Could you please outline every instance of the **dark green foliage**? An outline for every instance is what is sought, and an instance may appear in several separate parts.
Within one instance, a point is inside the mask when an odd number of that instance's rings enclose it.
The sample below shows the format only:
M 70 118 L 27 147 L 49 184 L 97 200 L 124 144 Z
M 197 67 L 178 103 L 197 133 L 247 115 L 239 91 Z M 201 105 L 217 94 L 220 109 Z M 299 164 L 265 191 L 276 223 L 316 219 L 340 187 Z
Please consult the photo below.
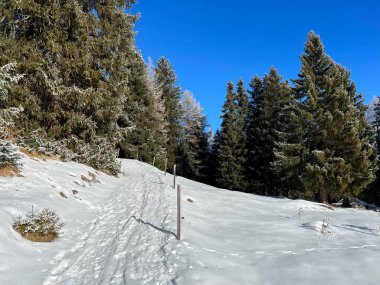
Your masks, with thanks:
M 240 133 L 238 135 L 239 129 L 237 126 L 239 122 L 238 105 L 237 95 L 234 91 L 234 87 L 232 82 L 229 82 L 227 86 L 227 91 L 226 100 L 223 106 L 221 119 L 223 119 L 219 145 L 217 153 L 218 157 L 218 164 L 217 169 L 218 171 L 216 181 L 222 187 L 233 190 L 243 190 L 245 185 L 244 166 L 241 162 L 241 158 L 238 156 L 242 154 L 238 146 Z
M 167 59 L 161 57 L 158 61 L 155 70 L 155 77 L 157 84 L 161 91 L 162 97 L 164 102 L 166 119 L 167 124 L 166 131 L 167 138 L 166 147 L 167 154 L 168 160 L 168 168 L 171 169 L 176 162 L 177 152 L 179 145 L 178 140 L 181 136 L 181 128 L 180 124 L 182 117 L 182 113 L 180 104 L 180 100 L 182 92 L 181 89 L 177 84 L 177 78 L 174 71 L 173 67 Z
M 304 53 L 301 57 L 302 67 L 298 79 L 294 80 L 294 89 L 290 88 L 288 82 L 283 82 L 274 67 L 264 78 L 254 77 L 250 83 L 250 98 L 248 111 L 245 106 L 243 81 L 238 82 L 237 94 L 234 93 L 232 82 L 228 84 L 227 99 L 223 107 L 223 117 L 222 129 L 213 147 L 212 156 L 217 152 L 218 162 L 216 180 L 221 186 L 231 189 L 244 190 L 246 180 L 249 184 L 247 191 L 261 194 L 280 195 L 310 199 L 317 196 L 323 203 L 333 199 L 348 198 L 359 195 L 374 179 L 374 173 L 377 168 L 373 134 L 365 116 L 366 108 L 361 95 L 357 93 L 355 84 L 351 81 L 349 72 L 343 67 L 335 63 L 325 52 L 319 37 L 311 31 L 308 37 Z M 247 169 L 244 173 L 242 165 Z M 244 133 L 244 123 L 247 129 Z
M 247 173 L 246 171 L 247 159 L 247 142 L 248 120 L 248 112 L 249 104 L 248 95 L 245 89 L 243 80 L 241 79 L 237 82 L 236 95 L 236 100 L 237 106 L 236 110 L 237 120 L 235 127 L 236 128 L 237 142 L 235 148 L 237 163 L 242 167 L 238 170 L 240 175 L 239 182 L 240 186 L 239 190 L 246 190 L 248 185 L 246 177 Z
M 288 101 L 291 93 L 290 88 L 287 82 L 282 83 L 281 78 L 272 66 L 269 75 L 265 75 L 262 80 L 255 76 L 252 80 L 250 86 L 253 89 L 250 91 L 251 97 L 250 105 L 249 132 L 249 138 L 247 147 L 249 154 L 248 170 L 250 181 L 250 191 L 257 193 L 265 194 L 278 195 L 281 187 L 280 182 L 280 177 L 273 172 L 272 164 L 276 159 L 274 150 L 276 149 L 279 138 L 278 132 L 281 123 L 279 119 L 279 114 L 285 104 L 285 101 Z
M 314 193 L 310 191 L 306 191 L 303 186 L 301 178 L 301 174 L 305 166 L 304 163 L 304 159 L 306 150 L 304 144 L 305 135 L 304 131 L 305 127 L 304 122 L 304 115 L 299 102 L 291 94 L 283 97 L 280 103 L 277 115 L 278 120 L 275 131 L 276 137 L 274 149 L 274 161 L 270 163 L 273 172 L 276 178 L 277 186 L 277 192 L 292 198 L 312 199 Z
M 342 197 L 346 198 L 357 195 L 374 179 L 375 163 L 373 152 L 373 146 L 371 145 L 372 135 L 364 115 L 364 110 L 361 99 L 356 93 L 355 87 L 351 81 L 349 72 L 335 63 L 324 53 L 324 49 L 319 37 L 315 33 L 310 33 L 305 48 L 305 54 L 301 56 L 302 64 L 301 72 L 298 79 L 294 81 L 296 94 L 303 102 L 306 113 L 306 129 L 307 139 L 304 144 L 308 151 L 306 155 L 306 166 L 302 176 L 305 188 L 318 193 L 320 201 L 327 202 L 329 197 L 336 199 Z
M 130 73 L 128 85 L 129 87 L 123 110 L 129 120 L 125 121 L 123 126 L 129 129 L 119 144 L 121 148 L 122 157 L 131 158 L 135 158 L 139 153 L 139 160 L 151 163 L 156 156 L 157 165 L 162 166 L 165 156 L 165 133 L 162 132 L 162 126 L 163 122 L 156 116 L 161 116 L 158 104 L 160 104 L 161 94 L 154 80 L 154 75 L 149 75 L 149 71 L 140 54 L 136 54 L 130 61 Z
M 372 124 L 373 129 L 376 148 L 377 165 L 376 178 L 374 182 L 362 193 L 361 198 L 371 203 L 376 203 L 374 204 L 380 205 L 380 190 L 379 192 L 380 186 L 380 162 L 379 158 L 380 152 L 380 103 L 380 102 L 375 103 L 374 114 L 374 120 Z M 379 96 L 378 99 L 379 100 Z
M 20 105 L 25 109 L 15 127 L 30 132 L 41 127 L 50 139 L 62 141 L 73 136 L 96 149 L 94 142 L 99 139 L 106 140 L 112 145 L 124 131 L 116 124 L 122 115 L 122 103 L 127 90 L 129 58 L 135 53 L 133 27 L 135 18 L 123 12 L 134 2 L 113 0 L 107 1 L 42 1 L 26 0 L 16 1 L 12 0 L 0 2 L 0 16 L 2 20 L 0 24 L 0 64 L 17 61 L 17 72 L 24 75 L 17 85 L 10 88 L 6 107 L 16 107 Z M 101 164 L 96 163 L 101 169 Z

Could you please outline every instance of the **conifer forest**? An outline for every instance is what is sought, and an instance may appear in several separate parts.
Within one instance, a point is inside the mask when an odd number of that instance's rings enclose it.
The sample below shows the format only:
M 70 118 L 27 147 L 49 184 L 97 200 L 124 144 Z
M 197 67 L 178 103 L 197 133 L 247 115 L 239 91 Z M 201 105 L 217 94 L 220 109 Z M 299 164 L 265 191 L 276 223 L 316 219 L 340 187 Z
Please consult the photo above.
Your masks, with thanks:
M 119 158 L 137 159 L 163 169 L 167 157 L 167 168 L 170 173 L 176 163 L 178 175 L 226 189 L 262 195 L 308 199 L 327 203 L 359 197 L 373 203 L 380 203 L 378 147 L 380 140 L 380 105 L 376 106 L 373 120 L 368 120 L 367 109 L 362 96 L 357 90 L 349 71 L 326 53 L 320 36 L 312 31 L 305 37 L 304 53 L 299 57 L 301 67 L 296 78 L 283 78 L 274 66 L 263 76 L 259 76 L 252 70 L 253 77 L 226 83 L 225 102 L 221 109 L 222 125 L 215 133 L 211 133 L 205 112 L 193 95 L 178 83 L 174 65 L 164 55 L 155 62 L 145 61 L 140 50 L 136 47 L 134 26 L 139 17 L 130 12 L 134 0 L 87 0 L 65 1 L 10 0 L 0 2 L 0 72 L 1 166 L 18 166 L 18 157 L 11 142 L 30 152 L 59 157 L 63 161 L 80 162 L 112 175 L 118 175 L 120 168 Z

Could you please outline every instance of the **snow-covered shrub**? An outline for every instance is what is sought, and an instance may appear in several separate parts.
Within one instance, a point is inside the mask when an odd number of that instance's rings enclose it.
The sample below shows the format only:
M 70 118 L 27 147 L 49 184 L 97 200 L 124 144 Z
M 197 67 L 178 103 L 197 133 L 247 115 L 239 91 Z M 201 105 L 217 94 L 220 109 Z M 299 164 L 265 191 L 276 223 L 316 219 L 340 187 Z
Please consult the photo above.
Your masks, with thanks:
M 21 156 L 17 148 L 7 141 L 2 139 L 0 139 L 0 168 L 11 167 L 16 168 L 21 165 L 21 164 L 20 160 Z
M 24 216 L 13 217 L 14 222 L 12 227 L 18 232 L 25 238 L 37 242 L 49 242 L 54 240 L 57 238 L 60 231 L 64 225 L 61 220 L 57 213 L 53 210 L 49 209 L 44 209 L 41 211 L 34 212 L 33 210 Z
M 70 160 L 85 164 L 105 172 L 113 175 L 117 175 L 120 171 L 121 166 L 119 161 L 117 161 L 118 154 L 118 150 L 116 149 L 114 144 L 105 138 L 101 137 L 96 137 L 93 143 L 89 144 L 75 137 L 71 137 L 71 138 L 65 141 L 65 146 L 72 152 L 67 152 L 62 154 L 61 158 L 65 160 Z
M 50 140 L 47 137 L 45 132 L 41 129 L 36 130 L 29 133 L 25 132 L 20 132 L 18 140 L 18 145 L 24 148 L 27 152 L 32 153 L 37 153 L 46 156 L 50 157 L 56 155 L 60 155 L 64 152 L 62 144 L 58 141 Z

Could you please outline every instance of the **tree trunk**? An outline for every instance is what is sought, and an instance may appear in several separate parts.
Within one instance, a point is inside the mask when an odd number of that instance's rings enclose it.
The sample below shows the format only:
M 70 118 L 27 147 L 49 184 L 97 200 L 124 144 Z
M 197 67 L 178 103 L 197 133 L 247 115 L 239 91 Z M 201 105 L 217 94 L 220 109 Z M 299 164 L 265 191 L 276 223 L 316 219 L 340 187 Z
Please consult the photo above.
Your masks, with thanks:
M 321 203 L 325 203 L 328 204 L 328 197 L 326 189 L 325 189 L 324 185 L 320 185 L 319 194 L 319 199 Z
M 349 198 L 344 198 L 343 201 L 342 207 L 346 208 L 350 208 L 351 207 Z

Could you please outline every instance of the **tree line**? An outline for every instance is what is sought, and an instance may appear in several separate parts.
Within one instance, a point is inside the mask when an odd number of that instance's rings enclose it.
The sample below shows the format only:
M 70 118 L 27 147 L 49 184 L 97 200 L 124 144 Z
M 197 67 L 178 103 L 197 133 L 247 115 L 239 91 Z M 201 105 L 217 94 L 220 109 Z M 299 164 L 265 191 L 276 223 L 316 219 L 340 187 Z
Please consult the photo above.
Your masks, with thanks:
M 0 133 L 2 141 L 12 136 L 16 143 L 31 152 L 38 152 L 48 155 L 59 155 L 61 159 L 81 162 L 112 174 L 117 174 L 121 169 L 116 157 L 137 158 L 150 163 L 155 158 L 157 166 L 162 167 L 167 156 L 169 169 L 177 162 L 183 175 L 193 178 L 200 177 L 204 158 L 202 154 L 208 147 L 207 120 L 199 104 L 188 91 L 184 96 L 171 63 L 163 56 L 154 64 L 150 62 L 146 63 L 135 45 L 135 33 L 133 29 L 138 17 L 129 13 L 134 0 L 88 0 L 68 1 L 12 0 L 0 2 L 0 66 L 4 67 L 1 90 L 0 105 L 2 113 L 7 114 L 9 109 L 23 107 L 11 125 L 9 115 L 6 126 Z M 12 78 L 13 74 L 20 77 L 16 82 Z
M 117 157 L 138 159 L 163 168 L 167 157 L 169 170 L 176 164 L 180 175 L 229 189 L 267 195 L 283 195 L 293 198 L 318 199 L 323 202 L 356 196 L 365 189 L 371 189 L 369 196 L 377 196 L 373 182 L 376 178 L 377 164 L 376 142 L 379 138 L 380 112 L 378 107 L 375 127 L 376 133 L 366 118 L 366 107 L 347 70 L 328 56 L 318 35 L 310 32 L 301 60 L 302 66 L 297 78 L 290 82 L 282 79 L 274 67 L 263 77 L 253 76 L 247 91 L 242 79 L 235 84 L 228 82 L 225 101 L 222 107 L 222 127 L 214 135 L 209 131 L 207 118 L 194 96 L 179 85 L 173 65 L 163 56 L 155 63 L 145 61 L 136 46 L 134 28 L 138 17 L 129 12 L 134 4 L 134 0 L 61 0 L 53 1 L 31 0 L 11 0 L 0 2 L 0 131 L 1 165 L 17 157 L 8 141 L 12 140 L 29 152 L 38 152 L 48 155 L 59 155 L 61 159 L 81 162 L 115 175 L 121 170 Z
M 254 76 L 249 84 L 250 89 L 246 91 L 242 79 L 238 82 L 235 90 L 232 82 L 228 82 L 226 99 L 222 112 L 223 120 L 221 130 L 216 135 L 216 151 L 217 163 L 215 176 L 217 184 L 229 189 L 268 195 L 282 195 L 293 198 L 319 199 L 322 203 L 343 198 L 346 205 L 351 197 L 356 197 L 375 180 L 377 168 L 377 153 L 374 132 L 366 117 L 367 108 L 350 77 L 350 73 L 326 54 L 319 36 L 310 31 L 301 60 L 302 66 L 297 78 L 290 83 L 282 78 L 274 67 L 262 78 Z M 377 107 L 377 125 L 380 117 L 379 107 Z

